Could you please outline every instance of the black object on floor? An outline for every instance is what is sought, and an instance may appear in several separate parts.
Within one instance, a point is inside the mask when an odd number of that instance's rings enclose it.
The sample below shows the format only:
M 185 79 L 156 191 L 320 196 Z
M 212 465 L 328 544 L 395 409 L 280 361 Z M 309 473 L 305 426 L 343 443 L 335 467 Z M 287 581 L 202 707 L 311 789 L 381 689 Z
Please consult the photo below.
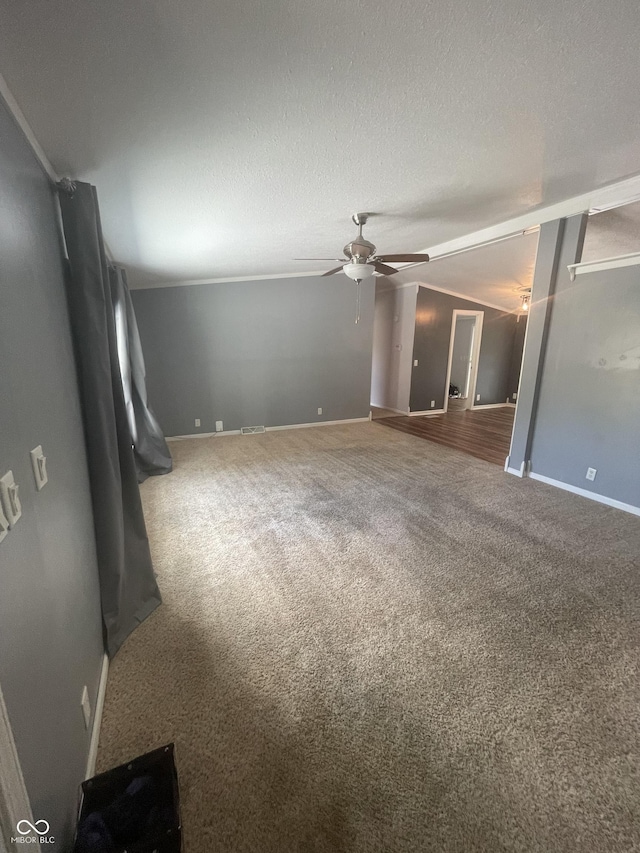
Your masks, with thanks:
M 82 800 L 74 853 L 168 853 L 181 853 L 181 831 L 178 783 L 173 744 L 169 744 L 85 781 L 82 785 Z

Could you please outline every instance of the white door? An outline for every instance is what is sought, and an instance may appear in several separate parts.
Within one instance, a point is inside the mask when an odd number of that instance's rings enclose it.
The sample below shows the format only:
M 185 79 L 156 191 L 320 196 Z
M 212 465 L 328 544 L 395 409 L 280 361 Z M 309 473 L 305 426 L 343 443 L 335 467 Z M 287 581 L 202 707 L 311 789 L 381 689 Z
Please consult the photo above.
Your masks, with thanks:
M 459 397 L 463 404 L 463 408 L 469 409 L 474 408 L 475 402 L 478 367 L 484 312 L 455 309 L 452 313 L 452 320 L 445 392 L 445 403 L 444 408 L 447 412 L 450 395 L 450 387 L 454 386 L 458 389 Z

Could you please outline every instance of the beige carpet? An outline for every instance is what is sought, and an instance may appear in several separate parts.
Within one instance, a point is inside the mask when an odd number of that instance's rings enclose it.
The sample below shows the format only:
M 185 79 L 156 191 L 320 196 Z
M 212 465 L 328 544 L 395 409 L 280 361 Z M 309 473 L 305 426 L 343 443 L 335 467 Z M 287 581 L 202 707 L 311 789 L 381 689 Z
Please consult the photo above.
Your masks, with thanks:
M 147 481 L 143 490 L 150 536 L 165 603 L 129 640 L 111 667 L 98 766 L 104 769 L 173 739 L 177 745 L 186 851 L 397 853 L 401 851 L 571 851 L 588 853 L 640 851 L 640 716 L 640 520 L 541 484 L 507 476 L 495 466 L 438 445 L 370 424 L 174 442 L 175 473 Z

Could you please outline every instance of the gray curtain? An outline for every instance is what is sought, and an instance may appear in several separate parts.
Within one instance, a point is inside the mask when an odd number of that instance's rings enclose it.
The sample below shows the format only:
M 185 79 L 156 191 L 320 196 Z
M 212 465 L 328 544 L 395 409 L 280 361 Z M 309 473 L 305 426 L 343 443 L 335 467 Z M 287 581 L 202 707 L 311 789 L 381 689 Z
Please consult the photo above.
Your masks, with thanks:
M 90 184 L 64 181 L 59 194 L 69 265 L 67 288 L 69 312 L 76 357 L 92 498 L 103 618 L 107 652 L 112 658 L 127 637 L 161 602 L 152 564 L 141 502 L 117 348 L 114 305 L 112 300 L 111 279 L 104 249 L 96 191 Z
M 117 348 L 127 415 L 139 482 L 143 482 L 149 476 L 169 473 L 172 469 L 172 458 L 160 426 L 147 400 L 144 359 L 135 315 L 127 283 L 125 270 L 112 264 L 109 269 L 112 300 L 114 309 Z

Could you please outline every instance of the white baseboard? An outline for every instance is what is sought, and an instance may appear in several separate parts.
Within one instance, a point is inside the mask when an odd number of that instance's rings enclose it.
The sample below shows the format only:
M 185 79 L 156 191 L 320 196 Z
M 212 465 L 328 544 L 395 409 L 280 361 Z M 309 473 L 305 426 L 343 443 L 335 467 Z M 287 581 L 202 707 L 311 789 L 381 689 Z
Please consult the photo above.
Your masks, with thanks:
M 210 438 L 215 436 L 232 435 L 241 435 L 240 430 L 232 430 L 228 431 L 214 432 L 168 436 L 164 439 L 169 442 L 186 440 L 199 438 Z
M 529 472 L 529 477 L 533 479 L 581 496 L 605 505 L 610 506 L 635 515 L 640 516 L 640 507 L 634 506 L 582 488 L 574 486 L 534 472 Z
M 315 422 L 265 427 L 265 432 L 306 428 L 368 422 L 370 421 L 370 416 L 358 418 Z M 227 431 L 170 436 L 166 437 L 166 441 L 178 441 L 199 438 L 209 438 L 215 436 L 241 435 L 241 430 L 225 430 Z
M 445 414 L 445 410 L 441 408 L 442 409 L 432 409 L 421 411 L 409 411 L 408 416 L 412 417 L 421 416 L 441 414 Z
M 506 402 L 502 403 L 490 404 L 477 404 L 472 406 L 470 410 L 477 410 L 497 408 L 501 408 L 508 407 L 515 408 L 515 404 Z
M 105 654 L 103 658 L 99 684 L 93 718 L 93 722 L 88 756 L 85 775 L 85 779 L 91 778 L 95 773 L 100 733 L 105 699 L 109 665 L 109 657 Z
M 402 410 L 389 406 L 375 406 L 375 408 L 380 408 L 393 412 L 397 414 L 406 416 L 410 414 L 409 413 L 408 410 Z
M 276 431 L 293 429 L 308 428 L 326 426 L 347 424 L 369 422 L 370 418 L 367 417 L 348 419 L 317 422 L 267 427 L 266 426 L 265 431 Z

